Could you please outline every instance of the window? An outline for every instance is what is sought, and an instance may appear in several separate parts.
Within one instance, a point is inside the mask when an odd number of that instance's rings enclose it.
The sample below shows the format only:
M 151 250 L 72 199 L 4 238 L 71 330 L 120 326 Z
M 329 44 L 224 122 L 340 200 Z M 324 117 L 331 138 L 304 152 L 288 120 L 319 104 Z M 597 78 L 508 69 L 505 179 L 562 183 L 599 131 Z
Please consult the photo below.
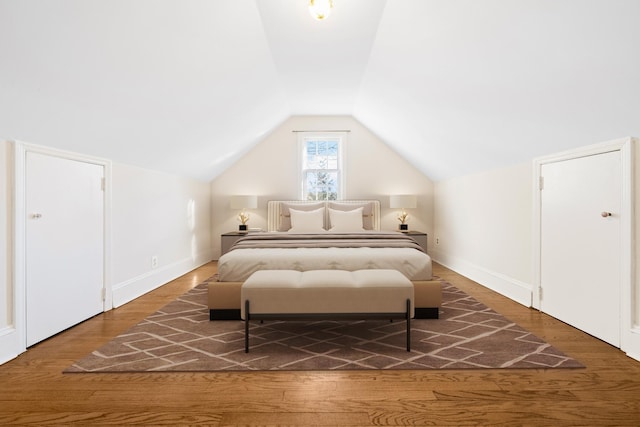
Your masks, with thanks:
M 346 135 L 342 132 L 320 133 L 300 132 L 299 137 L 299 142 L 301 157 L 301 200 L 335 200 L 342 199 L 344 190 L 343 155 L 343 141 Z

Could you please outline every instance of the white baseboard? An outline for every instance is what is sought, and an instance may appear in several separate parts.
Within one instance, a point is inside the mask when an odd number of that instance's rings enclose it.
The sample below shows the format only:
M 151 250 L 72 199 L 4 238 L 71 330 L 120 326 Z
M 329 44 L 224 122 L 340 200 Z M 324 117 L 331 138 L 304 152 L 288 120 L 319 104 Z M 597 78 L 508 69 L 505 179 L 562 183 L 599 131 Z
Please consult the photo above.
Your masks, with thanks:
M 112 299 L 114 308 L 121 306 L 163 285 L 212 260 L 212 252 L 206 252 L 195 257 L 195 259 L 190 257 L 150 271 L 146 273 L 123 282 L 116 284 L 112 287 Z
M 626 352 L 625 354 L 629 357 L 640 362 L 640 353 Z
M 624 351 L 627 356 L 636 360 L 640 362 L 640 327 L 636 325 L 626 331 L 623 330 L 622 343 L 621 350 Z
M 15 358 L 24 351 L 24 343 L 20 344 L 18 331 L 12 327 L 8 326 L 0 329 L 0 364 L 3 364 Z
M 434 261 L 464 276 L 525 306 L 531 307 L 532 301 L 532 285 L 526 283 L 500 273 L 487 269 L 453 256 L 447 255 L 439 251 L 431 251 L 430 255 Z

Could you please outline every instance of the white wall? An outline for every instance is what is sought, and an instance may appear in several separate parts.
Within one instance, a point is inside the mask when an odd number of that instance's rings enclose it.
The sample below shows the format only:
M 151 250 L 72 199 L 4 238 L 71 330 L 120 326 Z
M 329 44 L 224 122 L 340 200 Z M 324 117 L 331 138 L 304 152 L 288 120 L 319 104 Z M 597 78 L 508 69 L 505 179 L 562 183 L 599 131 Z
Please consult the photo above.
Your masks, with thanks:
M 640 138 L 636 138 L 633 145 L 634 155 L 634 164 L 635 170 L 631 172 L 634 174 L 634 215 L 635 219 L 634 223 L 635 231 L 635 254 L 634 262 L 635 268 L 634 270 L 635 274 L 633 286 L 635 284 L 635 302 L 634 311 L 632 316 L 634 327 L 640 334 Z M 638 357 L 635 357 L 640 360 L 640 345 L 637 351 Z
M 532 165 L 528 163 L 447 180 L 435 183 L 434 212 L 433 258 L 438 262 L 484 285 L 528 306 L 531 301 L 531 285 L 533 281 L 532 262 L 532 207 L 533 203 L 532 180 Z
M 112 255 L 113 303 L 117 307 L 211 260 L 210 195 L 209 183 L 120 164 L 113 164 L 112 213 Z M 150 259 L 155 256 L 158 260 L 158 266 L 153 268 Z
M 636 360 L 640 360 L 640 262 L 640 144 L 640 139 L 636 138 L 633 143 L 634 157 L 634 169 L 631 174 L 634 174 L 634 204 L 632 205 L 634 210 L 634 237 L 635 237 L 633 265 L 634 276 L 631 281 L 631 296 L 636 299 L 632 305 L 630 316 L 631 326 L 630 330 L 623 329 L 623 346 L 628 355 Z
M 4 141 L 0 141 L 0 333 L 12 324 L 12 290 L 10 286 L 11 276 L 10 277 L 11 268 L 10 253 L 11 255 L 10 238 L 12 234 L 9 221 L 10 215 L 11 174 L 10 159 L 10 145 Z
M 13 150 L 11 144 L 0 139 L 0 364 L 15 357 L 22 351 L 20 341 L 15 319 L 13 276 L 13 255 L 12 251 L 13 233 L 13 208 L 12 204 L 13 194 Z
M 220 255 L 220 233 L 238 230 L 237 213 L 229 208 L 229 196 L 236 194 L 253 194 L 258 196 L 258 209 L 251 212 L 250 227 L 266 228 L 266 205 L 268 200 L 285 199 L 299 200 L 297 135 L 293 130 L 349 130 L 346 151 L 346 199 L 378 199 L 381 203 L 381 228 L 387 230 L 398 230 L 396 211 L 389 208 L 389 194 L 416 194 L 418 198 L 418 208 L 410 211 L 409 225 L 411 229 L 423 231 L 431 235 L 433 227 L 433 183 L 351 116 L 296 116 L 287 120 L 253 149 L 211 183 L 213 247 L 215 259 Z

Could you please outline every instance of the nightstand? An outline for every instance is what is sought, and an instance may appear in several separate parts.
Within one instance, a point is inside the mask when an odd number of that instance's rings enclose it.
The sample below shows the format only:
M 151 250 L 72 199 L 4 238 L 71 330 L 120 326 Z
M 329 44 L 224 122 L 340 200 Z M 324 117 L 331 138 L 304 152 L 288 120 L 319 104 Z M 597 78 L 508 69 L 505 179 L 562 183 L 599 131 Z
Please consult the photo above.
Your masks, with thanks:
M 240 238 L 245 236 L 249 233 L 247 232 L 233 231 L 235 232 L 228 232 L 221 235 L 221 254 L 219 255 L 224 255 L 233 245 Z
M 409 230 L 411 231 L 403 231 L 403 234 L 405 234 L 409 236 L 415 240 L 423 249 L 426 253 L 427 251 L 427 247 L 428 237 L 426 233 L 418 231 L 413 231 Z

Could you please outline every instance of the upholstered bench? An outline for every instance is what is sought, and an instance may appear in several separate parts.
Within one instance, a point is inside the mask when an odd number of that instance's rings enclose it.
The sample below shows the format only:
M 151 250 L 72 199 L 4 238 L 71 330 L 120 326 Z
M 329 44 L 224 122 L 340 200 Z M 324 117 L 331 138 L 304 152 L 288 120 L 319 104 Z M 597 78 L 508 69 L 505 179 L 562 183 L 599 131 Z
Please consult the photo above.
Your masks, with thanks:
M 403 274 L 395 270 L 373 269 L 352 271 L 334 270 L 314 270 L 302 272 L 293 270 L 263 270 L 253 273 L 244 283 L 241 288 L 241 318 L 245 320 L 245 351 L 249 352 L 249 324 L 250 320 L 285 319 L 312 319 L 321 318 L 344 319 L 392 319 L 397 318 L 406 320 L 406 349 L 410 352 L 410 320 L 413 316 L 414 285 Z
M 210 320 L 240 320 L 240 295 L 243 282 L 223 282 L 211 281 L 208 286 L 208 303 Z M 414 318 L 419 319 L 437 319 L 439 316 L 439 309 L 441 305 L 442 297 L 442 286 L 440 280 L 416 281 L 412 281 L 414 288 Z

